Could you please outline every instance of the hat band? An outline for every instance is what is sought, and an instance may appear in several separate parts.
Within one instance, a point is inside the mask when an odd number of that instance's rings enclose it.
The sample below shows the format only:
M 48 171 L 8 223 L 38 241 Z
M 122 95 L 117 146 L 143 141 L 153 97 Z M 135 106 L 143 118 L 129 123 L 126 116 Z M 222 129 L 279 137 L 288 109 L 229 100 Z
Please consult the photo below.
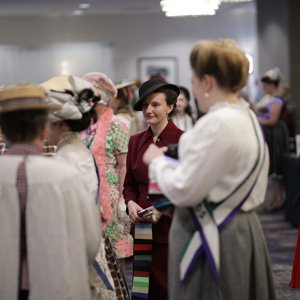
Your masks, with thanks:
M 1 100 L 0 103 L 0 107 L 5 108 L 9 108 L 17 106 L 23 107 L 29 105 L 39 105 L 41 104 L 46 105 L 46 104 L 41 98 L 37 97 L 35 98 L 25 98 L 11 99 Z

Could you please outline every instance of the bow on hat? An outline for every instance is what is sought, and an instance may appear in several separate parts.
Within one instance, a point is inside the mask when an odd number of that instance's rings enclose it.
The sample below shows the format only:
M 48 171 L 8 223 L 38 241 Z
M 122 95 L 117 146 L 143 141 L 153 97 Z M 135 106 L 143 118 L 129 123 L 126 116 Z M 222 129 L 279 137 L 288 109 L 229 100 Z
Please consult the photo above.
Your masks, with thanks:
M 117 90 L 111 79 L 106 75 L 104 73 L 96 72 L 92 72 L 85 74 L 83 77 L 84 80 L 88 81 L 93 84 L 95 95 L 97 95 L 101 97 L 99 104 L 101 104 L 108 105 L 109 101 L 117 96 Z
M 78 77 L 74 76 L 56 76 L 41 84 L 42 88 L 43 86 L 47 92 L 46 102 L 50 105 L 59 104 L 63 107 L 60 110 L 49 114 L 49 118 L 52 122 L 64 120 L 77 120 L 82 118 L 82 114 L 87 113 L 91 109 L 92 105 L 91 103 L 94 95 L 93 88 L 92 84 Z

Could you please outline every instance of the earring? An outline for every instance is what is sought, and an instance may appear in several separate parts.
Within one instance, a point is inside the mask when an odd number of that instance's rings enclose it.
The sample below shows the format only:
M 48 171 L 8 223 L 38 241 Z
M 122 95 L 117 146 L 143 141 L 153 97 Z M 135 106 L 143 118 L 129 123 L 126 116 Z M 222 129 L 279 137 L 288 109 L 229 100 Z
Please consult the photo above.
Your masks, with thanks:
M 205 98 L 209 98 L 209 93 L 207 92 L 205 92 L 204 95 Z

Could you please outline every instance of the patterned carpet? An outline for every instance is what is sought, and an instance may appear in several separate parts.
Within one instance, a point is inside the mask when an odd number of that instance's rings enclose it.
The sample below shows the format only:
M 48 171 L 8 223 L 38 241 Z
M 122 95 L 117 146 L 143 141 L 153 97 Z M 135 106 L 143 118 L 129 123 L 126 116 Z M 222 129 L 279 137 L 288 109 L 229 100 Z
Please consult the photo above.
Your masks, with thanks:
M 297 238 L 297 228 L 295 228 L 289 223 L 285 221 L 284 211 L 280 210 L 275 212 L 259 212 L 259 215 L 266 238 L 271 258 L 275 285 L 277 296 L 277 300 L 300 300 L 300 289 L 291 289 L 289 286 L 290 279 L 294 257 Z
M 297 228 L 294 227 L 289 223 L 285 221 L 284 211 L 280 210 L 281 211 L 272 212 L 260 211 L 259 215 L 266 238 L 270 254 L 272 265 L 277 298 L 277 300 L 300 300 L 300 289 L 290 289 L 289 284 L 296 245 L 297 233 Z M 126 273 L 126 279 L 129 287 L 131 290 L 132 260 L 127 260 Z

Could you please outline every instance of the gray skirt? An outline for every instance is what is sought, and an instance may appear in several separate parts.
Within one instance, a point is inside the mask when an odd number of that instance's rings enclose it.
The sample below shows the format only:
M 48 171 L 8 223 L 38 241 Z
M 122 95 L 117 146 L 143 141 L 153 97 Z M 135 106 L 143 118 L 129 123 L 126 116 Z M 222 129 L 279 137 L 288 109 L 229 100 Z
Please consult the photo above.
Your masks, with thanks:
M 216 285 L 214 279 L 206 258 L 202 255 L 197 261 L 194 266 L 190 276 L 184 284 L 180 284 L 179 271 L 179 266 L 182 249 L 194 227 L 193 222 L 187 209 L 181 208 L 176 208 L 174 215 L 169 237 L 169 299 L 174 300 L 272 300 L 276 299 L 269 256 L 261 226 L 257 216 L 255 212 L 241 212 L 220 232 L 220 283 L 218 288 Z

